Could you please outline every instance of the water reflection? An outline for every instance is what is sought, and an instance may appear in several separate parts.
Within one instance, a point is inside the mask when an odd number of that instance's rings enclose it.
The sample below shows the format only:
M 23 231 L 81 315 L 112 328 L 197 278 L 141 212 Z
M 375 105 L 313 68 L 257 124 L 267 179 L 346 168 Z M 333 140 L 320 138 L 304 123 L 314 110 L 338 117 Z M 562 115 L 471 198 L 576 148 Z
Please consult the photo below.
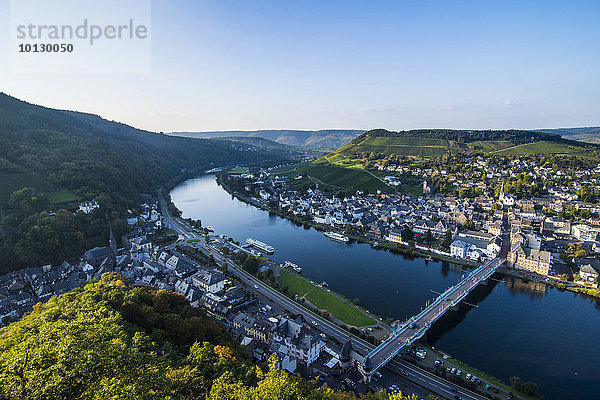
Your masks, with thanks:
M 538 282 L 530 281 L 526 281 L 522 279 L 510 276 L 506 276 L 504 279 L 505 284 L 511 294 L 514 294 L 518 292 L 522 293 L 526 293 L 530 294 L 532 298 L 535 297 L 542 297 L 546 296 L 548 289 L 548 285 Z
M 522 280 L 496 274 L 487 285 L 480 285 L 464 300 L 478 307 L 462 304 L 457 312 L 451 311 L 434 324 L 426 336 L 428 341 L 459 359 L 506 381 L 513 375 L 536 382 L 548 399 L 594 399 L 600 391 L 600 382 L 598 378 L 600 325 L 600 300 Z M 303 274 L 315 281 L 327 281 L 331 288 L 349 298 L 360 298 L 361 305 L 383 317 L 404 320 L 418 312 L 427 301 L 457 282 L 464 273 L 461 265 L 395 254 L 386 250 L 373 250 L 370 245 L 353 243 L 343 244 L 329 240 L 320 232 L 302 227 L 234 199 L 215 183 L 215 178 L 209 176 L 185 182 L 171 192 L 172 199 L 183 212 L 183 216 L 202 220 L 204 225 L 212 225 L 218 234 L 226 234 L 242 242 L 249 237 L 254 237 L 275 247 L 274 261 L 291 260 L 303 268 Z

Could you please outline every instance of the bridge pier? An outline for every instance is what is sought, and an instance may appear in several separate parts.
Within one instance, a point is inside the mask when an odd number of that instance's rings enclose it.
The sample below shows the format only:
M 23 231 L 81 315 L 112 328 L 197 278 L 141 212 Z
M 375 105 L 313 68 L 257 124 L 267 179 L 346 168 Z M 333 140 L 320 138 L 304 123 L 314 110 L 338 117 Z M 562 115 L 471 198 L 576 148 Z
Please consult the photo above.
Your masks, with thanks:
M 365 383 L 367 384 L 371 383 L 373 374 L 372 368 L 372 364 L 370 359 L 367 355 L 362 362 L 358 363 L 359 364 L 359 368 L 358 369 L 362 376 Z
M 450 308 L 452 309 L 450 310 L 455 311 L 459 311 L 460 307 L 460 303 L 458 303 Z
M 480 283 L 480 284 L 487 285 L 488 285 L 488 279 L 484 279 L 486 280 L 482 280 Z

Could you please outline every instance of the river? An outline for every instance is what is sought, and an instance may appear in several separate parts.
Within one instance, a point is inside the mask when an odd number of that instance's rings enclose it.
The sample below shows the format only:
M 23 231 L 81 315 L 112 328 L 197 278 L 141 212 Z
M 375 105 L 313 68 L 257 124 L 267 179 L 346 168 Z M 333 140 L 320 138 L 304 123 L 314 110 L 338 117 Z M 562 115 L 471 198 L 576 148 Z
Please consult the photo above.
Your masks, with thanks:
M 497 276 L 498 280 L 476 288 L 466 300 L 477 307 L 462 306 L 459 312 L 449 312 L 432 327 L 426 336 L 429 343 L 476 368 L 506 381 L 512 376 L 536 382 L 547 399 L 597 399 L 600 391 L 600 301 L 580 295 L 509 277 Z M 243 243 L 249 236 L 267 243 L 277 249 L 270 258 L 279 262 L 290 260 L 304 269 L 302 274 L 317 282 L 326 281 L 331 289 L 351 299 L 359 298 L 361 305 L 384 318 L 405 319 L 419 312 L 426 302 L 460 279 L 464 267 L 451 263 L 435 261 L 428 262 L 421 258 L 412 259 L 383 250 L 375 250 L 365 244 L 345 244 L 332 241 L 316 230 L 303 227 L 237 200 L 216 184 L 215 177 L 210 175 L 186 181 L 171 191 L 172 200 L 186 218 L 200 219 L 204 226 L 212 225 L 217 234 L 225 234 Z

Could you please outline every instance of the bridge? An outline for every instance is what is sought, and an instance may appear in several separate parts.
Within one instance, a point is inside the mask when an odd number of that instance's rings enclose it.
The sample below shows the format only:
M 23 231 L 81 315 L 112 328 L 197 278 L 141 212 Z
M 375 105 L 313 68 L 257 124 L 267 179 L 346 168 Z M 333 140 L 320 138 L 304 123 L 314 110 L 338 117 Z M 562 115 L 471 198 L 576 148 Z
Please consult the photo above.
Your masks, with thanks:
M 362 364 L 362 371 L 369 380 L 374 372 L 381 368 L 397 355 L 405 348 L 421 338 L 430 327 L 437 320 L 449 309 L 457 310 L 459 304 L 476 286 L 487 281 L 506 260 L 502 258 L 496 258 L 472 270 L 455 285 L 447 289 L 422 311 L 396 327 L 387 340 L 383 342 L 366 356 Z

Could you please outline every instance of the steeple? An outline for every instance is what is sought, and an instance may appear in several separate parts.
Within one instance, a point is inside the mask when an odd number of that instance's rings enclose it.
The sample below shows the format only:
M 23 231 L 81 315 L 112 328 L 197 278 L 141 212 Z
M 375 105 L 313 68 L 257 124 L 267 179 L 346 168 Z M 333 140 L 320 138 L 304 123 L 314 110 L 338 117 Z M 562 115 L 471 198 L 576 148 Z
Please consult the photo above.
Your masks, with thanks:
M 112 226 L 110 226 L 110 233 L 109 240 L 109 244 L 114 253 L 116 254 L 117 246 L 115 237 L 113 233 Z

